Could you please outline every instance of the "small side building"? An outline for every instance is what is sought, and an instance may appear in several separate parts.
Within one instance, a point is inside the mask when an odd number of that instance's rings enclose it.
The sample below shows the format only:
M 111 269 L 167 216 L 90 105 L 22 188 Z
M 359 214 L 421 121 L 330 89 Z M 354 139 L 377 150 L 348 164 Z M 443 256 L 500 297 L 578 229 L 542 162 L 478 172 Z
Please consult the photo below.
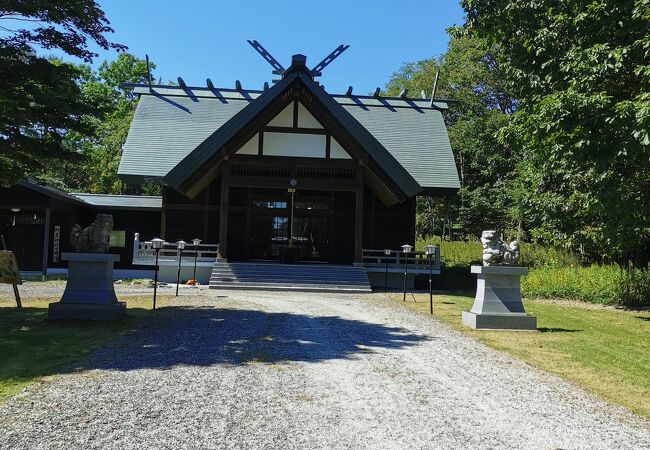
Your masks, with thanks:
M 7 247 L 15 253 L 21 270 L 27 273 L 44 274 L 62 272 L 68 265 L 61 260 L 61 253 L 74 250 L 70 243 L 70 232 L 76 222 L 84 227 L 89 225 L 99 213 L 113 214 L 114 230 L 112 237 L 110 252 L 120 256 L 120 262 L 115 264 L 117 274 L 137 276 L 139 274 L 148 275 L 150 271 L 147 267 L 133 266 L 133 239 L 136 232 L 143 233 L 148 236 L 157 236 L 160 232 L 160 220 L 162 201 L 161 196 L 142 196 L 69 193 L 54 187 L 41 184 L 34 181 L 23 181 L 9 188 L 0 188 L 0 234 L 4 236 Z

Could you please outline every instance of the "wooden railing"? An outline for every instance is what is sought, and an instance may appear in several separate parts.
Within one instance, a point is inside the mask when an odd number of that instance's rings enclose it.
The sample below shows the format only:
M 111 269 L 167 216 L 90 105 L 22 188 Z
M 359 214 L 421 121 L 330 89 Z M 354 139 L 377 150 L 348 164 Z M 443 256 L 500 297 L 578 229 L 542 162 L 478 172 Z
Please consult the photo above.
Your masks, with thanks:
M 388 262 L 388 272 L 403 272 L 406 264 L 409 273 L 418 274 L 429 273 L 429 256 L 422 252 L 411 252 L 407 254 L 401 251 L 393 250 L 389 255 L 385 255 L 385 250 L 363 249 L 363 264 L 369 272 L 385 272 Z M 431 257 L 432 272 L 436 274 L 440 274 L 440 247 L 436 244 L 435 253 Z
M 178 261 L 179 255 L 183 260 L 188 259 L 194 260 L 196 255 L 197 262 L 204 262 L 208 261 L 212 263 L 217 259 L 219 248 L 219 244 L 204 244 L 202 243 L 197 246 L 196 250 L 191 242 L 188 242 L 181 256 L 176 243 L 165 242 L 159 253 L 159 262 L 163 262 L 171 260 Z M 153 249 L 151 241 L 140 241 L 139 233 L 135 233 L 133 247 L 133 265 L 153 265 L 155 262 L 155 250 Z

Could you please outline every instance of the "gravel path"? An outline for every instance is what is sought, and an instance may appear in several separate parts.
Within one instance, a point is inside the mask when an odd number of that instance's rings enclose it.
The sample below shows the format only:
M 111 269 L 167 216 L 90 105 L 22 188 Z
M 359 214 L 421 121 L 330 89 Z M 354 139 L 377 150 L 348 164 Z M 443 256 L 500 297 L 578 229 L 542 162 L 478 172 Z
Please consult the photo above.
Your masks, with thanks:
M 34 385 L 0 405 L 0 448 L 243 448 L 362 448 L 381 449 L 426 448 L 532 448 L 547 449 L 610 448 L 650 449 L 650 424 L 617 407 L 601 402 L 570 384 L 536 370 L 384 298 L 381 294 L 362 296 L 228 292 L 200 291 L 182 296 L 177 308 L 159 309 L 156 319 L 94 354 L 81 372 L 58 376 L 45 383 Z

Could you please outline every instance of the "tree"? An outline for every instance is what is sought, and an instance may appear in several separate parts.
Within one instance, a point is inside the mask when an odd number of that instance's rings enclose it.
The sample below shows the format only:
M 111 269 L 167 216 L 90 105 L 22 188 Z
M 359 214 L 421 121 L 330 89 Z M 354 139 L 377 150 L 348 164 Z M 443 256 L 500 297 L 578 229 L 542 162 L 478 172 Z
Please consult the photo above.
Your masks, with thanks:
M 66 0 L 62 1 L 24 0 L 19 1 L 4 1 L 0 6 L 0 29 L 3 33 L 0 39 L 0 79 L 4 80 L 0 88 L 0 184 L 7 186 L 33 173 L 42 172 L 44 168 L 66 161 L 73 160 L 79 156 L 64 144 L 65 134 L 71 131 L 87 134 L 91 131 L 88 122 L 79 118 L 101 113 L 82 94 L 78 84 L 82 73 L 73 65 L 38 56 L 37 50 L 58 50 L 90 62 L 95 55 L 87 48 L 90 40 L 105 49 L 114 48 L 121 51 L 126 47 L 108 42 L 104 35 L 113 31 L 102 11 L 93 0 Z
M 482 229 L 518 226 L 518 221 L 510 214 L 503 214 L 513 206 L 509 193 L 509 184 L 514 176 L 515 168 L 512 162 L 516 153 L 511 146 L 497 141 L 496 134 L 507 122 L 516 105 L 503 80 L 500 60 L 501 55 L 499 46 L 489 46 L 484 39 L 462 35 L 452 28 L 452 37 L 447 52 L 440 57 L 407 64 L 393 75 L 386 88 L 388 93 L 395 95 L 405 88 L 412 92 L 424 91 L 430 94 L 437 70 L 441 75 L 436 97 L 454 99 L 445 118 L 461 181 L 461 188 L 458 195 L 444 198 L 420 198 L 418 206 L 418 231 L 423 234 L 434 234 L 433 224 L 437 224 L 440 234 L 450 236 L 452 226 L 457 234 L 479 236 Z
M 521 148 L 524 155 L 520 167 L 520 202 L 534 235 L 541 240 L 559 243 L 566 242 L 598 259 L 635 260 L 639 266 L 647 264 L 650 242 L 650 54 L 650 2 L 646 0 L 461 0 L 467 15 L 466 32 L 504 49 L 504 74 L 510 88 L 521 102 L 510 124 L 501 135 L 501 142 L 508 142 Z
M 89 175 L 76 189 L 100 193 L 120 193 L 123 185 L 116 174 L 121 155 L 121 149 L 126 139 L 137 103 L 137 98 L 121 87 L 122 83 L 146 83 L 148 75 L 146 61 L 127 53 L 120 53 L 115 61 L 104 61 L 96 72 L 87 66 L 79 67 L 86 74 L 80 84 L 84 97 L 97 108 L 106 111 L 101 119 L 91 116 L 84 118 L 93 123 L 94 132 L 90 135 L 71 134 L 68 143 L 70 147 L 81 149 L 87 158 L 85 172 Z M 155 64 L 151 63 L 150 67 L 155 69 Z

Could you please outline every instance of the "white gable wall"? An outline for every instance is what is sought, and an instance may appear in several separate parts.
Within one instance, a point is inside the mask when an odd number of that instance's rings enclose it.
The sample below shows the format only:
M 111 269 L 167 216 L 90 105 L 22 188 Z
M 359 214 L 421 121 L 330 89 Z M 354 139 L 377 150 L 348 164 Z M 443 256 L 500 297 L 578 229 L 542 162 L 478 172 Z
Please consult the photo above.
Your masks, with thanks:
M 351 157 L 339 143 L 333 138 L 331 138 L 330 147 L 330 157 L 334 159 L 352 159 Z
M 240 154 L 257 155 L 259 150 L 259 134 L 257 134 L 240 148 L 236 153 Z
M 289 127 L 293 127 L 293 109 L 294 105 L 291 103 L 268 123 L 268 126 Z
M 277 133 L 273 132 L 265 132 L 263 142 L 263 154 L 266 156 L 284 156 L 295 157 L 322 158 L 326 158 L 326 136 L 318 134 Z
M 327 144 L 327 134 L 305 133 L 297 133 L 277 132 L 268 130 L 263 132 L 262 155 L 267 156 L 299 157 L 308 158 L 327 158 L 326 148 Z M 324 130 L 323 126 L 318 121 L 306 108 L 302 103 L 297 102 L 298 116 L 297 129 L 293 125 L 295 103 L 291 103 L 269 122 L 266 126 L 273 127 L 282 127 L 295 129 Z M 255 135 L 235 153 L 247 155 L 259 155 L 259 134 Z M 330 159 L 353 159 L 334 138 L 330 138 Z
M 319 129 L 323 129 L 323 126 L 318 121 L 306 108 L 303 104 L 299 102 L 298 105 L 298 127 L 300 128 Z

